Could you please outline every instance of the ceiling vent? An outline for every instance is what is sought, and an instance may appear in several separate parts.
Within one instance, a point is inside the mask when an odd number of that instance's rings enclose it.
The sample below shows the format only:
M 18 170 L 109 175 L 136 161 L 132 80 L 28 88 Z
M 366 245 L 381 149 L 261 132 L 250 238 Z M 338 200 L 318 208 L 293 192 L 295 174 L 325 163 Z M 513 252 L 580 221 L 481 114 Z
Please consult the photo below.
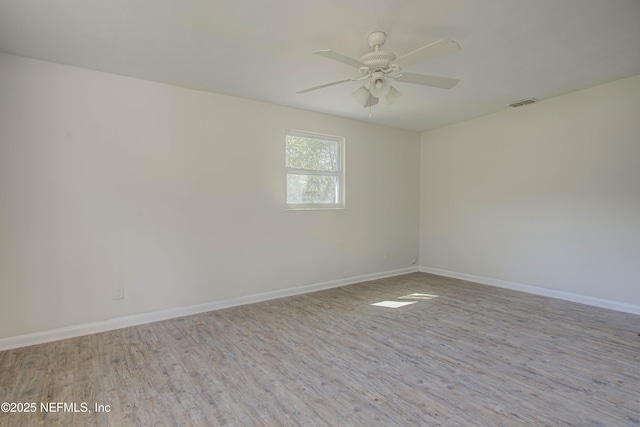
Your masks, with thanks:
M 527 98 L 529 99 L 525 99 L 509 104 L 509 108 L 510 107 L 514 108 L 523 106 L 538 102 L 539 100 L 535 98 Z

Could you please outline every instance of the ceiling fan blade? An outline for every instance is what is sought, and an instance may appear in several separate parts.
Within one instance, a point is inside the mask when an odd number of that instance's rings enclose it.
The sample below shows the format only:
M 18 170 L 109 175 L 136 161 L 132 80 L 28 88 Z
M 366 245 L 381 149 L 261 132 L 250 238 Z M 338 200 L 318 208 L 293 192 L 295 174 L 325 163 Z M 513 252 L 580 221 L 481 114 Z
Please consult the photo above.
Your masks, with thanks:
M 319 50 L 314 52 L 315 54 L 337 61 L 353 67 L 358 69 L 362 67 L 366 67 L 366 65 L 356 60 L 329 49 L 324 50 Z
M 354 80 L 350 78 L 346 79 L 332 82 L 317 86 L 302 90 L 295 92 L 299 94 L 300 94 L 304 93 L 323 88 L 343 83 L 348 82 Z
M 416 84 L 428 86 L 445 89 L 451 89 L 459 83 L 459 80 L 454 78 L 443 77 L 428 75 L 412 73 L 404 73 L 404 72 L 392 78 L 397 81 Z
M 440 40 L 425 46 L 400 57 L 391 63 L 396 65 L 403 69 L 409 68 L 413 66 L 426 61 L 461 49 L 457 42 L 448 38 L 444 38 Z

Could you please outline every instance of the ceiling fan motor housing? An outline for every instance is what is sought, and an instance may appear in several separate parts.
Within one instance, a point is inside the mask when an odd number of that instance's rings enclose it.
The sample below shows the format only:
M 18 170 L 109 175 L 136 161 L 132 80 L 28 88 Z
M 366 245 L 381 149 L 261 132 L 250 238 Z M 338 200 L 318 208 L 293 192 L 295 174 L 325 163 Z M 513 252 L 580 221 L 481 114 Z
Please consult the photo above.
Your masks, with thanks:
M 361 57 L 359 61 L 368 66 L 368 67 L 372 69 L 384 69 L 388 68 L 390 63 L 396 59 L 396 55 L 390 52 L 382 51 L 376 51 L 365 54 Z

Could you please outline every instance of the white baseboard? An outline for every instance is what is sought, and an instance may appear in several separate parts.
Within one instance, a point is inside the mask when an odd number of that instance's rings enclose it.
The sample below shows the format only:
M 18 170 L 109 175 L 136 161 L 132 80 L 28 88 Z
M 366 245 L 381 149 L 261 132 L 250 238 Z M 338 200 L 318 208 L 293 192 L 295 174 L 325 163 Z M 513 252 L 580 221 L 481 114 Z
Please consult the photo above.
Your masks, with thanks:
M 418 271 L 448 277 L 455 278 L 488 285 L 544 296 L 570 301 L 592 306 L 614 310 L 627 313 L 640 315 L 640 306 L 614 301 L 572 293 L 506 281 L 486 277 L 429 267 L 420 266 Z
M 419 271 L 417 266 L 345 278 L 280 290 L 267 292 L 201 304 L 115 318 L 109 320 L 82 324 L 12 337 L 0 339 L 0 351 L 92 334 L 180 317 L 226 308 L 291 296 L 378 279 L 406 274 Z

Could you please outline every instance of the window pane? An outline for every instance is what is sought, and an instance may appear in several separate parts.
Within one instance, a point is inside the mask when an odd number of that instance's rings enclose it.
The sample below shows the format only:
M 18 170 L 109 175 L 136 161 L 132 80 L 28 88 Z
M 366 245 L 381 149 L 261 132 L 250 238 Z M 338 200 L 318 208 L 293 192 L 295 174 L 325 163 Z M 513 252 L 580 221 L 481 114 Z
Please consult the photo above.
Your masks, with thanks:
M 323 204 L 332 204 L 337 203 L 337 196 L 336 191 L 337 177 L 333 176 L 312 175 L 287 174 L 287 203 L 292 204 L 310 204 L 314 203 Z
M 339 144 L 335 141 L 331 141 L 288 135 L 286 137 L 286 167 L 294 169 L 303 169 L 325 171 L 338 171 L 338 160 Z

